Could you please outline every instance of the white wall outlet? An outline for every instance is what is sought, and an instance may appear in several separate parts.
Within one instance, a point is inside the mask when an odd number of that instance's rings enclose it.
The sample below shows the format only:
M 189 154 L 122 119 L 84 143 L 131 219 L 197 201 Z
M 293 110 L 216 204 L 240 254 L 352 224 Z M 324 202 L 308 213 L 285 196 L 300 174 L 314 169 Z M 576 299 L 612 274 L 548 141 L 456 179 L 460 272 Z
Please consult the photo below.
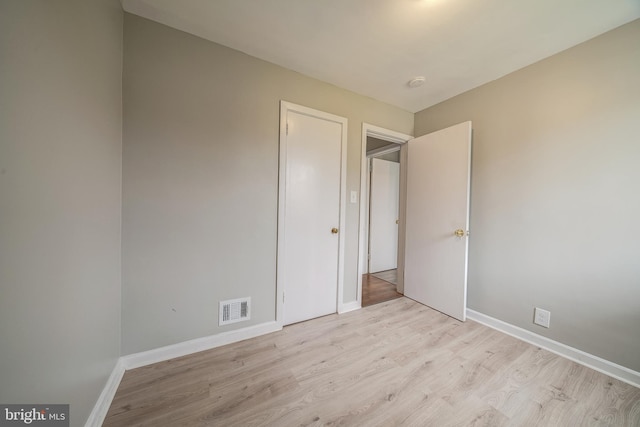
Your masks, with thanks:
M 550 311 L 549 311 L 536 307 L 534 310 L 534 323 L 543 327 L 548 328 L 550 327 Z
M 350 196 L 350 202 L 353 203 L 357 203 L 358 201 L 358 192 L 356 191 L 351 191 Z

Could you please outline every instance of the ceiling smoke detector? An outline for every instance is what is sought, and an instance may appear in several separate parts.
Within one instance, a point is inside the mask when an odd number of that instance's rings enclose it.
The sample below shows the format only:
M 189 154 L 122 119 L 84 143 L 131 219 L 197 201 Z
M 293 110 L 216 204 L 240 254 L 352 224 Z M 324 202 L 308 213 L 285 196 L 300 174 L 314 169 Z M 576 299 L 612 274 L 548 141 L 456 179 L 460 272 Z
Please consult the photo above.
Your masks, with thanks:
M 426 80 L 424 76 L 419 76 L 414 78 L 408 82 L 408 86 L 411 88 L 415 88 L 421 86 L 425 83 Z

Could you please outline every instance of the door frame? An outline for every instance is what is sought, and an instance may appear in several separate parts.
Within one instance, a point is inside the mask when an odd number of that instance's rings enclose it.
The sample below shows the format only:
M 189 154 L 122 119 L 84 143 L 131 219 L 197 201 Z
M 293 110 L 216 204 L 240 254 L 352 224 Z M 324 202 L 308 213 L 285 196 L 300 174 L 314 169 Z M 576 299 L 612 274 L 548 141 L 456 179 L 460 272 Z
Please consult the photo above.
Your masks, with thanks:
M 374 169 L 373 168 L 373 160 L 376 159 L 384 161 L 388 161 L 383 159 L 378 159 L 381 155 L 400 151 L 401 147 L 399 144 L 391 148 L 383 147 L 385 150 L 378 149 L 373 151 L 369 154 L 367 154 L 367 165 L 368 169 L 367 180 L 367 187 L 368 205 L 366 208 L 368 213 L 366 218 L 367 220 L 365 238 L 365 247 L 368 257 L 364 257 L 366 261 L 363 265 L 364 269 L 363 273 L 370 273 L 371 267 L 371 225 L 371 216 L 372 200 L 371 196 L 374 189 L 372 182 Z M 399 232 L 399 213 L 400 200 L 398 200 L 398 214 L 396 217 Z M 396 246 L 398 246 L 399 237 L 399 233 L 398 234 L 396 240 Z M 398 180 L 398 195 L 400 191 L 400 183 Z M 397 257 L 396 255 L 396 269 L 397 267 Z
M 367 257 L 369 216 L 369 169 L 366 149 L 368 136 L 387 141 L 400 145 L 400 189 L 398 243 L 398 292 L 403 293 L 404 245 L 404 208 L 406 192 L 406 167 L 407 155 L 406 144 L 413 136 L 363 122 L 362 127 L 361 152 L 360 202 L 360 216 L 358 260 L 357 269 L 358 273 L 357 286 L 357 304 L 361 308 L 362 300 L 362 277 L 367 268 L 368 261 Z
M 287 178 L 286 174 L 287 166 L 287 115 L 289 111 L 313 117 L 338 123 L 342 126 L 341 141 L 339 213 L 338 254 L 337 292 L 336 311 L 341 313 L 344 299 L 344 256 L 346 213 L 347 131 L 348 120 L 346 118 L 292 103 L 281 99 L 280 106 L 278 195 L 277 255 L 276 268 L 276 324 L 282 328 L 284 321 L 284 292 L 286 288 L 286 279 L 282 276 L 285 269 L 285 230 L 286 226 L 285 207 Z

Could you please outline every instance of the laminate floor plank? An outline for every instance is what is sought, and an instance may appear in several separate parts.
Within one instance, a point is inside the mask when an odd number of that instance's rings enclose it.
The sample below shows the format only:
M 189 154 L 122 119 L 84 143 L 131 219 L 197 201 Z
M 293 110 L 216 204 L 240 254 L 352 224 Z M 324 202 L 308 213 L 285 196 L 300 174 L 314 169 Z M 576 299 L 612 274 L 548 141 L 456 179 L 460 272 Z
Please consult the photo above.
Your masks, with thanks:
M 403 297 L 344 314 L 328 316 L 288 326 L 278 332 L 126 372 L 106 417 L 105 426 L 461 426 L 640 426 L 640 389 L 634 387 L 529 344 L 471 321 L 463 323 Z

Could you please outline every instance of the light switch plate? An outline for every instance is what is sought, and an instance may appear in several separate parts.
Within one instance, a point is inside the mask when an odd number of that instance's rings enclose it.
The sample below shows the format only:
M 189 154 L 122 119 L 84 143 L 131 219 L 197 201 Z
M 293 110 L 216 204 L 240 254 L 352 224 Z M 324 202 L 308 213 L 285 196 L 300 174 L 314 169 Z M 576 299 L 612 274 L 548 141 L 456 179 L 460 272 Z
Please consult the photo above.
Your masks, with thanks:
M 358 201 L 358 192 L 356 191 L 351 191 L 350 196 L 350 202 L 353 203 L 357 203 Z

